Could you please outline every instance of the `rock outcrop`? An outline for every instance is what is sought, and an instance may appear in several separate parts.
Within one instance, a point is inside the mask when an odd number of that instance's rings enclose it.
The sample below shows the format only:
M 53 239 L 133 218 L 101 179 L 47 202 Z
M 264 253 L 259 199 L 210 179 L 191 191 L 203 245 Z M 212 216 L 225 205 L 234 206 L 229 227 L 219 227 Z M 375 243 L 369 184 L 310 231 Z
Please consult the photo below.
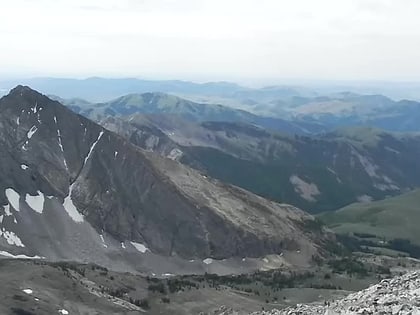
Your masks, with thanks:
M 328 305 L 300 305 L 282 310 L 275 310 L 252 313 L 252 315 L 311 315 L 315 314 L 330 315 L 347 315 L 366 314 L 398 315 L 420 314 L 420 271 L 408 273 L 395 278 L 382 280 L 381 282 L 366 289 L 352 294 L 340 300 L 325 303 Z

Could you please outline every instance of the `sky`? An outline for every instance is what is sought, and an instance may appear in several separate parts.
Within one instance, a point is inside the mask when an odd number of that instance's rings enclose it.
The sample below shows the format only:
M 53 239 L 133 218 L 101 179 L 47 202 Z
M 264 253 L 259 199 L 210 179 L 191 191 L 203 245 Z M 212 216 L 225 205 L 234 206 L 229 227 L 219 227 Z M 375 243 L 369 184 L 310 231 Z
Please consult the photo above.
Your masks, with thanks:
M 0 77 L 38 76 L 83 77 L 98 76 L 204 80 L 231 80 L 235 81 L 295 79 L 318 80 L 367 80 L 420 81 L 420 18 L 420 1 L 412 0 L 195 0 L 0 0 Z

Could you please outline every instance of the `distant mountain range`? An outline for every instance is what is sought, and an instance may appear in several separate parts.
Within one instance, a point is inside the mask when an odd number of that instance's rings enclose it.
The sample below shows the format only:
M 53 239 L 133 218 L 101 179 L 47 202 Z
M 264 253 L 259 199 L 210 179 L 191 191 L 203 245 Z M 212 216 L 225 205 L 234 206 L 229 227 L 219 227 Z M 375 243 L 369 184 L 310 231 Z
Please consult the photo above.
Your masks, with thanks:
M 48 95 L 56 95 L 74 106 L 87 105 L 91 103 L 102 103 L 102 109 L 124 103 L 136 106 L 143 102 L 140 95 L 156 95 L 161 94 L 163 98 L 172 98 L 168 104 L 173 104 L 175 96 L 183 98 L 183 102 L 191 102 L 197 104 L 219 104 L 230 109 L 230 113 L 222 109 L 219 114 L 225 114 L 230 122 L 234 109 L 242 110 L 241 114 L 235 113 L 235 117 L 254 115 L 251 120 L 248 116 L 246 122 L 255 123 L 271 129 L 284 131 L 280 120 L 286 120 L 296 125 L 296 132 L 302 127 L 311 133 L 334 129 L 338 126 L 369 126 L 392 131 L 420 131 L 417 121 L 420 117 L 420 103 L 409 99 L 420 100 L 420 94 L 412 91 L 420 90 L 420 86 L 415 84 L 381 84 L 366 83 L 365 88 L 360 84 L 336 85 L 294 85 L 272 86 L 261 88 L 248 88 L 229 82 L 194 83 L 186 81 L 174 80 L 161 81 L 156 80 L 89 78 L 84 80 L 52 78 L 36 78 L 32 79 L 0 82 L 0 90 L 6 91 L 19 82 L 29 85 Z M 212 117 L 201 117 L 200 121 L 208 121 Z M 396 101 L 388 97 L 394 97 L 404 100 Z M 141 106 L 146 110 L 142 113 L 149 113 L 144 105 Z M 174 96 L 163 97 L 166 93 Z M 201 113 L 192 114 L 197 118 Z M 166 113 L 170 109 L 165 105 Z M 259 122 L 257 117 L 262 118 Z M 407 91 L 403 93 L 405 87 Z
M 324 127 L 318 123 L 311 123 L 285 120 L 280 118 L 259 116 L 246 111 L 226 106 L 215 104 L 198 103 L 175 96 L 163 93 L 144 93 L 142 94 L 130 94 L 108 102 L 92 104 L 80 99 L 73 99 L 67 100 L 52 96 L 55 99 L 70 107 L 74 111 L 87 117 L 94 120 L 101 120 L 109 116 L 125 116 L 137 113 L 148 114 L 173 114 L 182 117 L 187 120 L 200 122 L 207 121 L 244 122 L 251 124 L 274 130 L 296 134 L 310 134 L 325 131 Z
M 264 265 L 263 256 L 267 254 L 283 254 L 282 262 L 308 264 L 314 256 L 323 255 L 323 245 L 330 240 L 330 235 L 317 225 L 311 216 L 293 206 L 271 202 L 244 190 L 207 177 L 199 172 L 178 163 L 143 150 L 121 137 L 28 87 L 18 86 L 0 100 L 0 141 L 2 149 L 0 153 L 0 253 L 13 257 L 20 255 L 51 260 L 72 260 L 98 263 L 121 271 L 133 270 L 159 273 L 201 273 L 205 271 L 222 272 L 235 272 L 241 263 L 236 261 L 237 257 L 256 257 L 246 261 L 241 270 L 257 269 Z

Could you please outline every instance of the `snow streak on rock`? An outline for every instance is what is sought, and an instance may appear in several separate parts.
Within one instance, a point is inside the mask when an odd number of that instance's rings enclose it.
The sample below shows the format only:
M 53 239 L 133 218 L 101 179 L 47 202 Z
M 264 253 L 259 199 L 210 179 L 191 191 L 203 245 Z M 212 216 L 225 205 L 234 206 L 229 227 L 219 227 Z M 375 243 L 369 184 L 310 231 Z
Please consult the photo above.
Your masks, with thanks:
M 83 168 L 85 166 L 93 151 L 95 147 L 103 135 L 104 131 L 103 133 L 102 129 L 97 139 L 92 145 L 90 148 L 90 149 L 87 156 L 86 156 L 83 164 Z
M 18 255 L 14 255 L 8 252 L 4 251 L 0 251 L 0 255 L 5 257 L 19 259 L 42 259 L 45 257 L 35 256 L 29 256 L 20 254 Z
M 66 169 L 68 172 L 68 166 L 64 153 L 64 149 L 62 143 L 62 139 L 60 129 L 59 129 L 56 116 L 54 116 L 54 120 L 57 128 L 57 134 L 58 144 L 63 155 L 63 162 Z
M 80 223 L 84 221 L 84 219 L 83 215 L 79 213 L 76 206 L 75 206 L 71 197 L 74 187 L 75 183 L 74 182 L 70 185 L 69 189 L 69 193 L 68 195 L 64 200 L 64 201 L 63 205 L 66 211 L 69 215 L 75 222 Z M 82 167 L 80 171 L 81 173 L 91 155 L 92 154 L 95 147 L 101 138 L 104 132 L 101 130 L 98 137 L 94 143 L 92 144 L 88 153 L 84 160 Z
M 31 128 L 27 133 L 27 138 L 30 139 L 31 139 L 33 135 L 34 135 L 37 130 L 37 127 L 36 126 L 32 126 Z

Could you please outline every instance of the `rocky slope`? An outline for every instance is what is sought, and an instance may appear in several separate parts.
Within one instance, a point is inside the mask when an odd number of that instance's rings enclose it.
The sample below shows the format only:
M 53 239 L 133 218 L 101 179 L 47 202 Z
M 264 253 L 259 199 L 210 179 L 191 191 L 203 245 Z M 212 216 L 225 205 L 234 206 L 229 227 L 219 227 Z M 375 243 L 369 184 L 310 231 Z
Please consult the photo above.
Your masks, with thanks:
M 212 122 L 194 123 L 173 115 L 133 115 L 125 118 L 108 117 L 100 122 L 104 126 L 128 139 L 134 144 L 148 150 L 154 151 L 206 172 L 211 176 L 234 184 L 274 200 L 293 204 L 308 211 L 316 212 L 333 210 L 357 201 L 366 201 L 380 199 L 390 195 L 395 195 L 420 185 L 420 167 L 418 159 L 420 152 L 420 137 L 416 134 L 396 134 L 370 128 L 351 128 L 317 136 L 292 136 L 268 131 L 262 128 L 246 124 L 223 122 Z
M 383 280 L 378 284 L 372 286 L 365 290 L 351 294 L 342 300 L 327 302 L 326 305 L 301 305 L 283 310 L 276 310 L 251 313 L 254 315 L 309 315 L 315 314 L 330 315 L 337 315 L 344 314 L 348 315 L 357 314 L 382 314 L 397 315 L 420 314 L 420 272 L 412 272 L 396 278 Z
M 305 264 L 322 250 L 322 244 L 330 237 L 320 229 L 310 228 L 313 218 L 297 208 L 271 202 L 245 191 L 208 178 L 176 162 L 146 153 L 122 138 L 27 87 L 19 86 L 0 100 L 0 141 L 2 149 L 0 153 L 0 223 L 2 228 L 0 236 L 0 249 L 3 255 L 15 257 L 21 255 L 55 260 L 70 259 L 104 264 L 120 270 L 137 269 L 145 265 L 164 273 L 168 268 L 177 271 L 200 272 L 210 267 L 215 259 L 250 256 L 257 257 L 266 255 L 300 251 L 300 261 Z M 199 259 L 184 267 L 179 260 Z M 228 263 L 221 260 L 224 270 L 231 270 Z M 161 256 L 172 257 L 162 261 Z

